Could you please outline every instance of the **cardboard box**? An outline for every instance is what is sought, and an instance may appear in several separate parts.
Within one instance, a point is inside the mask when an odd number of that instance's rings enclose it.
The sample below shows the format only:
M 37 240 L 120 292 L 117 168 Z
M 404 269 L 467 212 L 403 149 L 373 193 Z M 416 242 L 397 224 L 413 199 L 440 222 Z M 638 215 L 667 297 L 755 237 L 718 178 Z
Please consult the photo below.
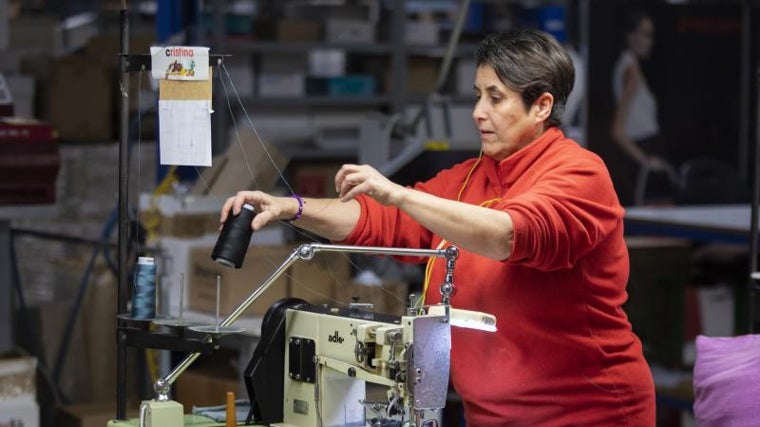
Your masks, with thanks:
M 202 176 L 191 191 L 191 195 L 212 195 L 217 198 L 221 195 L 233 195 L 241 190 L 254 189 L 265 191 L 270 191 L 280 177 L 273 163 L 282 171 L 288 163 L 288 159 L 273 145 L 265 141 L 260 141 L 250 128 L 245 120 L 237 120 L 241 125 L 237 130 L 233 129 L 229 132 L 231 139 L 227 150 L 224 154 L 214 157 L 212 167 L 203 169 Z
M 458 59 L 456 65 L 456 93 L 460 95 L 473 96 L 473 85 L 475 78 L 477 67 L 475 61 L 471 59 Z
M 6 355 L 0 355 L 0 401 L 9 401 L 13 399 L 29 399 L 33 401 L 36 397 L 36 369 L 37 363 L 36 358 L 27 356 L 22 356 L 11 354 Z
M 62 30 L 59 19 L 53 15 L 37 15 L 33 16 L 23 16 L 15 17 L 9 20 L 8 35 L 8 44 L 10 48 L 26 49 L 32 52 L 45 54 L 56 57 L 65 53 L 65 44 Z
M 118 314 L 116 304 L 112 303 L 118 299 L 117 278 L 109 271 L 99 268 L 93 272 L 81 316 L 85 319 L 84 325 L 84 333 L 86 337 L 86 347 L 88 359 L 87 370 L 91 395 L 97 399 L 104 398 L 113 394 L 117 386 L 115 373 L 116 369 L 117 349 L 115 345 L 107 345 L 116 342 L 117 338 L 114 320 Z M 128 373 L 135 375 L 140 371 L 129 366 Z M 144 352 L 132 348 L 140 356 L 144 357 Z
M 684 342 L 684 326 L 686 294 L 685 289 L 690 279 L 691 263 L 691 247 L 688 241 L 678 239 L 630 237 L 625 240 L 629 249 L 630 267 L 630 274 L 627 290 L 629 298 L 623 307 L 631 322 L 633 330 L 642 341 L 645 355 L 649 362 L 672 368 L 682 367 L 682 353 Z
M 35 81 L 35 98 L 34 109 L 36 118 L 45 120 L 49 120 L 50 113 L 49 102 L 52 77 L 54 73 L 53 65 L 56 61 L 47 55 L 41 54 L 29 55 L 31 54 L 18 54 L 18 70 L 21 74 L 32 76 Z
M 0 15 L 0 50 L 5 50 L 8 46 L 8 7 L 7 0 L 0 0 L 0 11 L 4 12 Z
M 284 20 L 277 23 L 277 39 L 281 41 L 317 41 L 321 39 L 322 27 L 320 22 L 316 21 L 306 21 Z
M 237 377 L 233 372 L 228 371 L 212 370 L 208 368 L 189 370 L 179 376 L 175 384 L 175 399 L 184 405 L 185 412 L 189 414 L 194 406 L 213 406 L 226 404 L 226 393 L 231 391 L 236 393 L 236 399 L 245 398 L 245 395 L 240 392 L 242 384 L 242 380 Z
M 0 117 L 10 117 L 14 116 L 14 108 L 13 95 L 11 91 L 8 83 L 6 83 L 6 79 L 1 72 L 0 75 Z
M 351 264 L 347 254 L 337 253 L 320 252 L 315 254 L 314 259 L 307 261 L 297 261 L 290 270 L 289 296 L 296 298 L 300 298 L 312 304 L 335 304 L 337 290 L 349 286 L 351 275 Z
M 200 237 L 212 233 L 217 232 L 219 228 L 219 212 L 215 213 L 177 213 L 171 216 L 160 216 L 159 232 L 162 236 L 187 238 Z
M 0 426 L 19 427 L 39 427 L 40 421 L 39 407 L 33 398 L 27 398 L 4 400 L 0 399 Z
M 191 269 L 191 255 L 194 248 L 207 248 L 214 245 L 218 235 L 207 235 L 202 237 L 190 238 L 181 238 L 161 236 L 156 245 L 161 248 L 160 257 L 158 261 L 160 268 L 160 276 L 161 300 L 163 307 L 160 312 L 176 316 L 179 310 L 180 300 L 180 280 L 184 274 L 184 289 L 182 305 L 187 308 L 189 301 L 189 280 Z
M 415 57 L 409 57 L 407 63 L 407 69 L 406 90 L 408 94 L 422 95 L 426 95 L 432 92 L 438 77 L 440 60 L 435 58 Z M 397 85 L 392 79 L 392 74 L 390 68 L 387 68 L 385 72 L 385 86 L 386 90 Z M 472 86 L 472 81 L 469 85 Z
M 61 140 L 88 141 L 96 141 L 103 142 L 112 140 L 114 136 L 113 116 L 112 75 L 108 68 L 83 56 L 72 56 L 55 61 L 49 96 L 49 104 L 50 122 L 58 132 Z
M 102 427 L 107 426 L 109 421 L 114 419 L 116 412 L 116 406 L 114 401 L 103 401 L 84 404 L 70 405 L 59 408 L 55 425 L 58 427 Z M 126 418 L 135 418 L 139 417 L 139 403 L 135 402 L 128 402 L 126 406 Z
M 295 54 L 268 53 L 261 56 L 259 68 L 260 72 L 266 74 L 283 74 L 306 70 L 308 65 L 308 57 L 307 53 Z
M 346 72 L 346 52 L 342 49 L 314 49 L 309 52 L 308 63 L 309 76 L 314 77 L 336 77 L 343 76 Z
M 216 305 L 216 275 L 221 275 L 220 312 L 224 315 L 228 314 L 238 306 L 270 276 L 295 249 L 296 245 L 283 245 L 281 246 L 250 246 L 241 269 L 231 269 L 215 263 L 211 258 L 212 247 L 198 248 L 192 250 L 190 264 L 189 299 L 189 308 L 214 314 Z M 335 303 L 336 289 L 349 285 L 351 274 L 351 264 L 349 259 L 344 253 L 316 253 L 312 261 L 298 260 L 275 281 L 247 311 L 247 315 L 263 315 L 275 301 L 289 296 L 303 299 L 312 304 Z
M 236 97 L 245 98 L 249 98 L 255 96 L 255 85 L 253 64 L 252 63 L 251 58 L 233 58 L 225 59 L 227 71 L 229 74 L 229 78 L 234 84 L 234 88 L 237 93 Z
M 40 340 L 42 355 L 48 368 L 54 367 L 61 347 L 67 320 L 71 310 L 71 304 L 63 297 L 58 301 L 29 307 L 29 323 L 22 325 L 16 325 L 16 336 L 28 335 L 24 339 L 28 341 L 33 340 L 32 336 Z M 83 402 L 89 400 L 91 396 L 90 383 L 90 372 L 88 348 L 84 328 L 86 319 L 82 316 L 78 316 L 74 324 L 73 332 L 68 345 L 68 352 L 62 366 L 61 375 L 58 384 L 62 393 L 73 402 Z M 32 348 L 33 342 L 28 342 L 25 347 Z M 59 287 L 63 283 L 56 283 Z
M 196 238 L 211 234 L 218 234 L 220 224 L 219 215 L 222 202 L 219 198 L 210 196 L 181 196 L 172 194 L 158 195 L 143 193 L 140 198 L 140 213 L 141 219 L 148 229 L 164 237 Z
M 90 60 L 97 63 L 108 69 L 112 82 L 111 87 L 118 92 L 120 78 L 119 67 L 120 37 L 118 33 L 112 32 L 92 37 L 88 42 L 83 54 Z M 154 99 L 151 84 L 151 72 L 142 72 L 142 79 L 139 72 L 129 73 L 129 112 L 135 112 L 153 107 Z M 155 34 L 130 34 L 129 45 L 129 53 L 149 54 L 151 45 L 155 43 Z M 120 107 L 121 99 L 116 92 L 113 98 L 114 104 L 111 108 L 116 112 Z M 147 127 L 144 123 L 143 130 Z
M 189 301 L 189 278 L 191 274 L 191 255 L 193 250 L 197 248 L 205 248 L 208 257 L 218 237 L 218 232 L 192 238 L 182 238 L 161 236 L 157 244 L 161 249 L 161 256 L 159 262 L 161 297 L 162 306 L 159 312 L 176 316 L 179 310 L 180 298 L 180 283 L 181 277 L 184 273 L 184 281 L 183 307 L 188 307 Z M 278 223 L 276 223 L 254 233 L 251 244 L 258 246 L 271 246 L 285 244 L 285 226 Z M 254 251 L 254 248 L 249 248 L 249 251 Z
M 14 116 L 24 118 L 32 118 L 36 117 L 34 109 L 35 91 L 35 84 L 33 76 L 17 75 L 9 75 L 5 77 L 8 88 L 12 96 L 13 104 Z
M 93 37 L 89 40 L 85 49 L 86 56 L 94 61 L 117 68 L 119 64 L 120 42 L 120 34 L 117 32 L 108 32 Z M 153 31 L 149 33 L 136 34 L 130 33 L 129 42 L 129 53 L 150 54 L 150 48 L 155 42 L 155 35 Z
M 68 52 L 73 52 L 84 48 L 87 44 L 90 38 L 98 34 L 99 30 L 99 25 L 98 16 L 93 12 L 81 11 L 70 15 L 61 21 L 60 25 L 65 43 L 65 47 Z
M 258 95 L 262 97 L 290 97 L 295 98 L 302 97 L 306 94 L 305 85 L 305 76 L 303 72 L 291 72 L 284 73 L 263 73 L 259 74 L 257 79 Z
M 372 22 L 359 20 L 329 19 L 326 24 L 326 39 L 328 42 L 341 43 L 374 43 L 376 38 L 375 26 Z
M 199 248 L 194 249 L 191 254 L 189 284 L 189 308 L 209 313 L 215 313 L 216 307 L 216 280 L 218 274 L 221 278 L 220 305 L 220 315 L 227 315 L 235 309 L 273 273 L 291 253 L 293 249 L 285 246 L 265 246 L 249 248 L 241 269 L 231 269 L 214 262 L 210 257 L 213 247 Z M 274 302 L 288 296 L 289 279 L 287 275 L 282 275 L 249 308 L 245 314 L 250 315 L 263 315 Z
M 439 42 L 439 25 L 433 21 L 407 21 L 405 24 L 405 32 L 404 36 L 406 44 L 421 45 L 437 45 Z

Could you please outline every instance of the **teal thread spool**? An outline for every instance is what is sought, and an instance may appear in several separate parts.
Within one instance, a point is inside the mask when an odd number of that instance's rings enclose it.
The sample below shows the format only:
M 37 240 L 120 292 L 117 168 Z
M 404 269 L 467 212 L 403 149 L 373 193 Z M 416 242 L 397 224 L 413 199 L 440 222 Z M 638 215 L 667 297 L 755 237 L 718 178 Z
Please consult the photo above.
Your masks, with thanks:
M 131 314 L 133 319 L 154 319 L 156 311 L 156 265 L 153 257 L 139 257 L 135 272 Z

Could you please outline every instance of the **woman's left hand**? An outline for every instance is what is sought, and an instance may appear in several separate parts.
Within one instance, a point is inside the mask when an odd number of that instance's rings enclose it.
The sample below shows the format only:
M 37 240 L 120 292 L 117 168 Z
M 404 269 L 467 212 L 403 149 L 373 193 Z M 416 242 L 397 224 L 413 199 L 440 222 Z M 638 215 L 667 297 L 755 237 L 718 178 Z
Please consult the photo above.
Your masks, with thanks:
M 335 180 L 336 189 L 341 200 L 345 202 L 354 198 L 360 194 L 366 194 L 384 205 L 397 205 L 406 189 L 402 186 L 394 183 L 389 180 L 375 169 L 368 165 L 360 165 L 346 164 L 337 172 Z

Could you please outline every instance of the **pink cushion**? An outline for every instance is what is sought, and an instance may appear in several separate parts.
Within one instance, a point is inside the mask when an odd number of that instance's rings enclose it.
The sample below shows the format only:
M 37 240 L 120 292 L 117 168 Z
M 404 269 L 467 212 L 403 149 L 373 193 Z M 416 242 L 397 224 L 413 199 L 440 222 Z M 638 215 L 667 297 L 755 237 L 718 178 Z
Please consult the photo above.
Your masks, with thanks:
M 695 395 L 694 412 L 697 423 L 700 427 L 729 427 L 760 426 L 760 335 L 745 335 L 734 337 L 712 337 L 698 336 L 696 341 L 697 355 L 694 370 L 694 383 Z

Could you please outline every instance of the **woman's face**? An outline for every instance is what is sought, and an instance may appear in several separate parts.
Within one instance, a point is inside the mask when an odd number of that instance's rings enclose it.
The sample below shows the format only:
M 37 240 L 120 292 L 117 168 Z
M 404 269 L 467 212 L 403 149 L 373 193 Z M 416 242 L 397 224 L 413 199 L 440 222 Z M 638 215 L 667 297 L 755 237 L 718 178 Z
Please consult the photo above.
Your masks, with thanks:
M 484 64 L 477 68 L 474 86 L 475 97 L 476 101 L 473 111 L 473 117 L 479 130 L 483 153 L 499 161 L 504 159 L 526 146 L 541 135 L 544 130 L 544 119 L 538 117 L 538 108 L 536 104 L 530 107 L 527 112 L 519 93 L 508 88 L 498 77 L 494 69 L 490 65 Z
M 654 24 L 650 17 L 645 17 L 640 20 L 638 27 L 635 30 L 628 34 L 628 44 L 630 49 L 638 56 L 642 58 L 648 58 L 652 49 L 654 34 Z

